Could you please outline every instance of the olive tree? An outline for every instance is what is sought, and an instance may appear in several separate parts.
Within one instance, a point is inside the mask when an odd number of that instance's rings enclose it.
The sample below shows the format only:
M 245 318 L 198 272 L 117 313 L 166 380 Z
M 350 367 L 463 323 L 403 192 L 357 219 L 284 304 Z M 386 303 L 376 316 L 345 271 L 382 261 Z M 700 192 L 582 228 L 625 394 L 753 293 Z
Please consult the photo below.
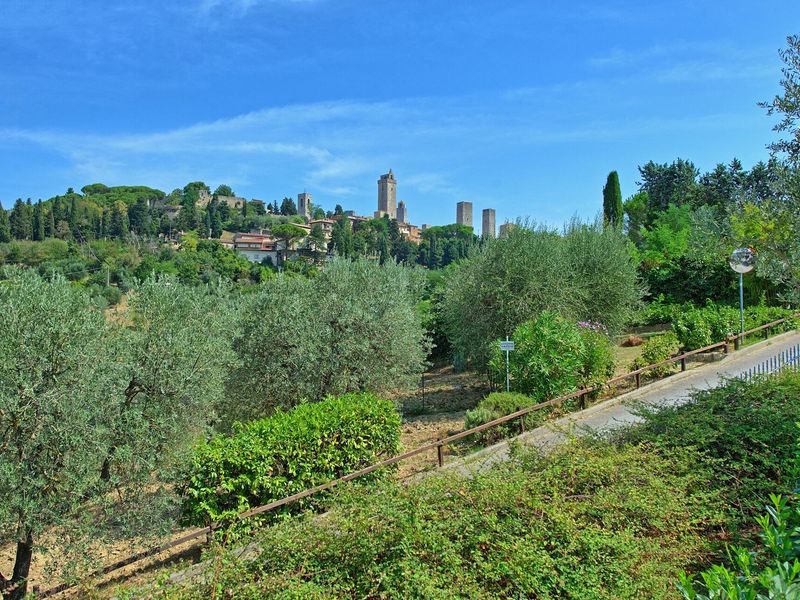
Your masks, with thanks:
M 124 390 L 113 398 L 112 441 L 100 473 L 104 480 L 147 479 L 156 467 L 173 465 L 181 449 L 186 448 L 214 418 L 214 410 L 222 402 L 225 380 L 234 361 L 232 342 L 233 313 L 225 289 L 184 286 L 171 276 L 146 281 L 130 292 L 127 316 L 111 340 L 112 350 L 117 359 Z
M 89 297 L 59 277 L 47 282 L 31 271 L 18 271 L 0 283 L 0 437 L 0 538 L 5 543 L 16 543 L 16 556 L 12 576 L 0 585 L 14 588 L 9 597 L 19 598 L 24 596 L 32 558 L 40 537 L 56 526 L 73 532 L 92 525 L 85 503 L 107 490 L 97 475 L 112 437 L 109 422 L 111 406 L 107 399 L 122 392 L 116 365 L 105 350 L 104 337 L 107 331 L 103 315 L 93 307 Z M 47 536 L 56 544 L 76 536 Z
M 230 312 L 224 297 L 208 289 L 183 287 L 173 279 L 149 280 L 131 292 L 129 311 L 111 321 L 93 306 L 88 295 L 59 277 L 48 282 L 29 270 L 12 272 L 0 285 L 0 314 L 4 315 L 0 335 L 0 533 L 0 541 L 17 543 L 15 566 L 7 586 L 13 586 L 12 598 L 23 596 L 35 548 L 49 553 L 52 567 L 61 572 L 95 557 L 93 540 L 124 538 L 133 541 L 165 534 L 174 523 L 177 501 L 164 477 L 167 468 L 178 465 L 182 450 L 204 429 L 220 399 L 225 376 L 232 356 L 228 331 Z
M 590 320 L 604 323 L 612 333 L 619 331 L 638 304 L 643 292 L 637 280 L 636 264 L 628 253 L 624 236 L 618 227 L 606 227 L 600 219 L 588 224 L 573 220 L 561 232 L 521 221 L 505 238 L 492 241 L 471 257 L 461 262 L 447 274 L 439 309 L 446 332 L 456 358 L 473 361 L 474 368 L 484 368 L 489 358 L 492 340 L 511 334 L 517 326 L 548 310 L 574 321 Z
M 416 306 L 422 293 L 423 277 L 417 270 L 394 264 L 379 265 L 372 260 L 334 260 L 311 280 L 282 275 L 267 281 L 239 312 L 240 320 L 234 345 L 242 363 L 230 376 L 230 396 L 221 415 L 224 424 L 263 416 L 278 408 L 290 407 L 302 401 L 316 401 L 330 394 L 338 395 L 354 391 L 380 392 L 413 385 L 424 369 L 429 343 Z

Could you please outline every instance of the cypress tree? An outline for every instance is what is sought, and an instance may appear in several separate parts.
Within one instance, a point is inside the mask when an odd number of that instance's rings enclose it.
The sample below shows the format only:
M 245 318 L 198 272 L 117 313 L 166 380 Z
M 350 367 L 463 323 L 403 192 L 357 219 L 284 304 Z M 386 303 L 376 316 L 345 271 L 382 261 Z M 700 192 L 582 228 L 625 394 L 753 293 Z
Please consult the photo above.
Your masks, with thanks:
M 54 208 L 52 204 L 47 212 L 47 215 L 45 221 L 45 238 L 51 238 L 55 236 L 55 227 Z
M 623 212 L 622 197 L 618 174 L 616 171 L 611 171 L 608 175 L 606 184 L 603 189 L 603 209 L 605 222 L 613 226 L 621 227 L 623 223 Z
M 11 234 L 11 230 L 8 212 L 1 207 L 0 208 L 0 243 L 10 242 L 12 238 Z
M 111 211 L 108 234 L 113 238 L 124 239 L 128 233 L 128 223 L 127 210 L 120 206 L 120 202 L 114 204 Z
M 78 209 L 77 198 L 73 197 L 71 201 L 69 210 L 68 215 L 68 222 L 70 231 L 73 237 L 78 238 Z
M 31 216 L 28 206 L 19 197 L 15 203 L 14 207 L 9 218 L 10 220 L 11 233 L 13 238 L 21 240 L 30 239 L 32 236 L 32 225 Z
M 40 199 L 35 206 L 33 212 L 33 239 L 37 241 L 42 241 L 45 237 L 45 221 L 42 204 Z

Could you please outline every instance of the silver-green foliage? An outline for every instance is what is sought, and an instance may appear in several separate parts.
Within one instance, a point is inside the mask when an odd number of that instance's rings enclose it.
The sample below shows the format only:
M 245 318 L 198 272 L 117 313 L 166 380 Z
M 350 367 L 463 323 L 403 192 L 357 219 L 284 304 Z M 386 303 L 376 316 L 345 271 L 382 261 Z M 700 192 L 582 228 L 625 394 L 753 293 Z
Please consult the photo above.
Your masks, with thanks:
M 224 376 L 231 356 L 226 330 L 227 300 L 203 289 L 189 289 L 170 279 L 144 282 L 132 295 L 130 309 L 121 319 L 109 320 L 94 307 L 88 294 L 59 277 L 47 281 L 30 270 L 11 271 L 0 287 L 0 542 L 18 542 L 17 566 L 23 580 L 32 554 L 42 538 L 61 571 L 72 559 L 88 560 L 85 550 L 97 536 L 157 535 L 174 521 L 169 511 L 174 504 L 161 476 L 163 468 L 176 465 L 182 448 L 202 431 L 222 393 Z
M 92 306 L 89 297 L 60 278 L 48 283 L 29 270 L 20 270 L 0 284 L 0 440 L 0 541 L 19 543 L 17 559 L 28 560 L 40 535 L 55 524 L 73 531 L 88 525 L 83 501 L 103 491 L 97 475 L 112 435 L 108 424 L 111 407 L 107 399 L 120 391 L 113 368 L 104 350 L 104 316 Z
M 179 450 L 186 449 L 193 439 L 212 418 L 215 410 L 222 402 L 226 377 L 235 359 L 231 346 L 233 315 L 230 302 L 223 289 L 183 286 L 174 278 L 148 279 L 131 292 L 126 322 L 115 330 L 108 348 L 117 356 L 125 389 L 113 398 L 114 411 L 112 423 L 114 438 L 107 467 L 111 478 L 124 476 L 129 481 L 133 475 L 146 479 L 156 466 L 172 464 Z
M 441 312 L 454 353 L 474 361 L 477 366 L 483 367 L 489 359 L 491 341 L 512 333 L 519 324 L 534 318 L 544 310 L 553 311 L 572 321 L 591 321 L 604 323 L 613 334 L 622 329 L 640 302 L 642 290 L 637 280 L 636 265 L 626 249 L 626 240 L 618 228 L 604 226 L 601 220 L 588 224 L 573 220 L 561 233 L 529 223 L 519 223 L 507 237 L 488 244 L 473 257 L 462 262 L 448 274 Z
M 230 378 L 230 399 L 222 416 L 224 422 L 257 418 L 270 413 L 277 407 L 289 407 L 305 400 L 311 401 L 355 391 L 379 392 L 414 385 L 424 369 L 429 343 L 416 308 L 424 282 L 421 272 L 394 264 L 379 265 L 367 260 L 349 261 L 336 259 L 311 280 L 281 275 L 269 281 L 241 308 L 237 339 L 234 344 L 242 363 Z

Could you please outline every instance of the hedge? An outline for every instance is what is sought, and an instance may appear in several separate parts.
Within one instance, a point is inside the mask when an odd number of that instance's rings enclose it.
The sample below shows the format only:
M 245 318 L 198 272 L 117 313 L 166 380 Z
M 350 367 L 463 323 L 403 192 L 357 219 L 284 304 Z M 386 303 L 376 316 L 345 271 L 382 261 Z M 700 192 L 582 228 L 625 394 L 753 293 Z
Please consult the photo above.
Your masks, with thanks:
M 367 393 L 352 393 L 337 397 L 330 397 L 320 402 L 301 405 L 290 411 L 238 426 L 234 435 L 214 437 L 196 449 L 179 490 L 183 497 L 183 519 L 188 524 L 201 525 L 232 519 L 238 513 L 288 496 L 355 471 L 399 451 L 400 418 L 391 402 Z
M 710 302 L 701 308 L 687 309 L 673 317 L 672 326 L 683 349 L 692 350 L 723 341 L 725 337 L 739 333 L 740 329 L 740 316 L 739 309 L 734 307 L 715 304 Z M 778 307 L 768 307 L 759 305 L 745 308 L 745 329 L 751 329 L 779 319 L 792 316 L 795 311 Z M 795 328 L 797 324 L 795 319 L 776 327 L 777 331 L 787 331 Z

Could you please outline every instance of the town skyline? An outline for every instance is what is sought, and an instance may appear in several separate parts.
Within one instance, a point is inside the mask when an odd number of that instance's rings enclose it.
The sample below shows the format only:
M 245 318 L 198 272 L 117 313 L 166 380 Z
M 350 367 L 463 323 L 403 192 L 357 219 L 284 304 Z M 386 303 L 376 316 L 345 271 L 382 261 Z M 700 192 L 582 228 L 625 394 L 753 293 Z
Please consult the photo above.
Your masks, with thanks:
M 450 222 L 454 203 L 464 199 L 496 209 L 498 224 L 521 215 L 557 227 L 574 215 L 592 219 L 607 172 L 618 170 L 624 198 L 636 192 L 637 166 L 651 159 L 661 164 L 688 158 L 703 172 L 737 156 L 747 169 L 767 157 L 771 121 L 756 104 L 776 93 L 777 52 L 787 22 L 800 17 L 800 7 L 735 2 L 718 11 L 713 4 L 649 6 L 623 2 L 602 10 L 579 6 L 543 8 L 523 3 L 431 7 L 412 2 L 401 9 L 381 2 L 367 6 L 339 5 L 322 0 L 189 2 L 174 6 L 142 0 L 124 8 L 91 3 L 83 8 L 62 0 L 42 4 L 13 1 L 6 6 L 5 43 L 0 58 L 5 86 L 15 92 L 0 99 L 0 203 L 8 209 L 17 197 L 44 199 L 95 181 L 111 185 L 148 185 L 168 192 L 190 181 L 227 184 L 246 197 L 262 197 L 265 190 L 281 190 L 281 196 L 312 188 L 318 197 L 372 214 L 374 176 L 390 165 L 403 175 L 404 199 L 418 222 Z M 368 23 L 387 22 L 386 36 L 378 40 Z M 533 33 L 517 26 L 526 20 L 543 25 Z M 669 23 L 688 23 L 677 39 Z

